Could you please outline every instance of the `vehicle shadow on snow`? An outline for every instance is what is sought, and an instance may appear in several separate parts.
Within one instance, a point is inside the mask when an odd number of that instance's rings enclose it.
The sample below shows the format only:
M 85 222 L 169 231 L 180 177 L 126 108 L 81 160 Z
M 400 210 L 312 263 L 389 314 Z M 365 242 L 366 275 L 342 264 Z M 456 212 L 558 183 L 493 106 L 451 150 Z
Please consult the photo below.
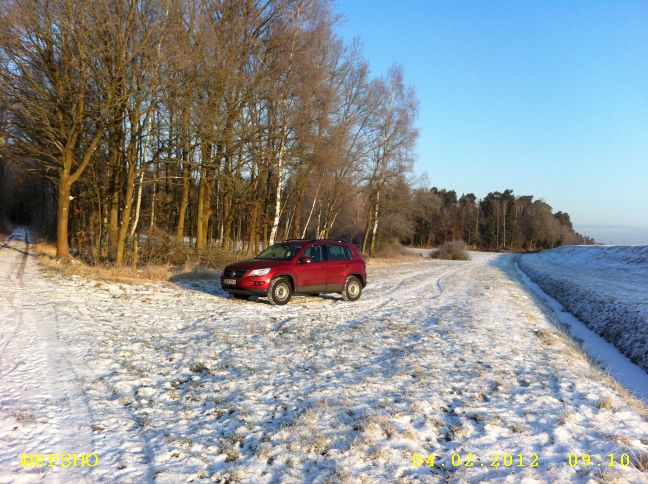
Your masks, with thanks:
M 220 281 L 220 272 L 205 270 L 192 270 L 192 271 L 176 274 L 169 278 L 172 283 L 181 288 L 189 290 L 203 293 L 226 299 L 231 299 L 231 296 L 221 288 Z
M 226 291 L 221 288 L 220 281 L 220 272 L 205 270 L 195 270 L 177 274 L 171 277 L 170 281 L 177 286 L 189 290 L 199 292 L 225 299 L 238 304 L 258 304 L 271 305 L 267 298 L 263 297 L 252 296 L 247 300 L 240 300 L 235 298 Z M 340 294 L 321 294 L 317 296 L 310 296 L 294 295 L 292 300 L 288 304 L 307 302 L 310 303 L 327 303 L 341 301 L 343 300 Z

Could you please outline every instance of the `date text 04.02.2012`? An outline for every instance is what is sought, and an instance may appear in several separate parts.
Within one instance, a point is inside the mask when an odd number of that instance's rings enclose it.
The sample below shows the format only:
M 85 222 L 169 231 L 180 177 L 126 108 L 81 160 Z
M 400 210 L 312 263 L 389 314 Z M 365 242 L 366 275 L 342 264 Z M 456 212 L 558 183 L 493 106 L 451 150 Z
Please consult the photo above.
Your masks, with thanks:
M 537 454 L 531 454 L 527 455 L 523 454 L 498 453 L 494 453 L 482 460 L 473 454 L 451 454 L 449 461 L 433 454 L 428 454 L 427 457 L 419 453 L 412 454 L 412 464 L 416 467 L 424 465 L 430 467 L 537 467 L 539 458 Z

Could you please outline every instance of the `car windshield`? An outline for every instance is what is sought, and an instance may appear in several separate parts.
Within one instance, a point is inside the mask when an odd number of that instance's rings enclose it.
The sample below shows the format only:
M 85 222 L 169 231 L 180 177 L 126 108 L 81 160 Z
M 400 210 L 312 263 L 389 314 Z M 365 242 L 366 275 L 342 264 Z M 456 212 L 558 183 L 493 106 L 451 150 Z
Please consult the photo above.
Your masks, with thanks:
M 277 244 L 268 248 L 255 257 L 257 259 L 282 260 L 291 260 L 297 253 L 301 249 L 302 245 L 282 244 Z

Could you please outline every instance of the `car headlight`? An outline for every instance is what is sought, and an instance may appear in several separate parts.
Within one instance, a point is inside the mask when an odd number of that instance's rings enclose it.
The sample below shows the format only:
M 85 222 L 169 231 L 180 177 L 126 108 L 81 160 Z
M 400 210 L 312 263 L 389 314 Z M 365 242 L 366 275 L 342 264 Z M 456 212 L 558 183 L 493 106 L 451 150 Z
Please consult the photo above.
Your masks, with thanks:
M 268 274 L 270 270 L 270 268 L 261 268 L 263 269 L 258 269 L 252 270 L 249 274 L 249 276 L 263 276 Z

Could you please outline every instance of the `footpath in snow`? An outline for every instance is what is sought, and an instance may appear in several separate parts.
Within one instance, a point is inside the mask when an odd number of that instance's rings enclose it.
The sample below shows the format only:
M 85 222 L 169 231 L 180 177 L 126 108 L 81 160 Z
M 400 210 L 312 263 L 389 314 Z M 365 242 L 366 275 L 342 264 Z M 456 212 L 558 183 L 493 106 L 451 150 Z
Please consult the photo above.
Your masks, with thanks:
M 646 407 L 605 374 L 552 322 L 552 316 L 520 282 L 511 255 L 475 254 L 471 262 L 421 261 L 370 267 L 368 286 L 360 301 L 350 304 L 335 296 L 296 298 L 287 306 L 274 308 L 261 299 L 246 302 L 227 298 L 214 279 L 134 286 L 43 276 L 29 252 L 25 233 L 16 233 L 0 253 L 0 357 L 0 482 L 30 482 L 39 477 L 49 482 L 145 481 L 178 482 L 213 480 L 224 482 L 376 482 L 413 481 L 512 482 L 647 482 L 643 467 L 648 461 L 648 413 Z M 100 463 L 92 468 L 20 467 L 20 453 L 97 453 Z M 435 466 L 413 466 L 412 455 L 435 456 Z M 579 466 L 568 465 L 569 454 L 579 455 Z M 583 454 L 592 455 L 591 465 L 584 466 Z M 629 465 L 619 464 L 625 453 Z M 609 467 L 611 453 L 617 465 Z

